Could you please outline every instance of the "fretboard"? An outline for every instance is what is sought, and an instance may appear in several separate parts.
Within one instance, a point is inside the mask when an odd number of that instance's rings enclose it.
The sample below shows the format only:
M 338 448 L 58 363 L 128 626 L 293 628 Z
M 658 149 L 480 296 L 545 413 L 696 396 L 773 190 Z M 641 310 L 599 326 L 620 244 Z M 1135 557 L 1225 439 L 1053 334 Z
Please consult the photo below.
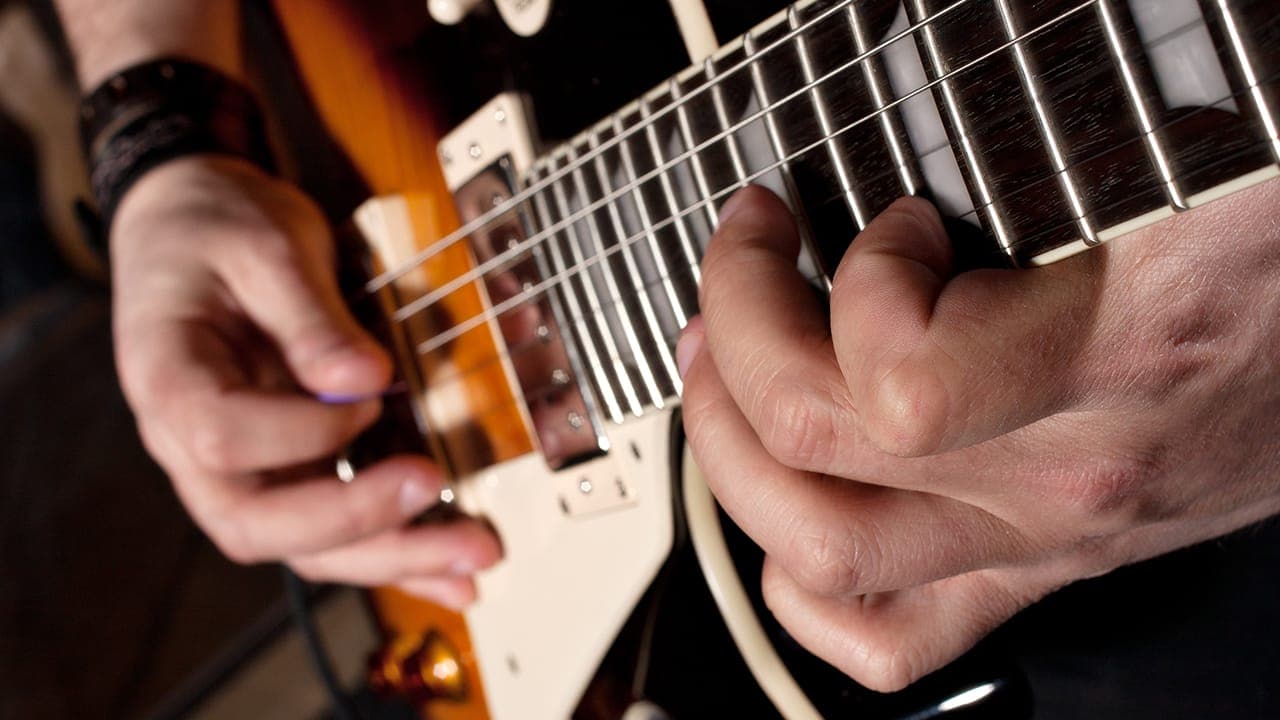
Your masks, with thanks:
M 800 266 L 821 287 L 860 230 L 899 196 L 926 195 L 957 223 L 956 243 L 976 261 L 1029 265 L 1051 262 L 1278 173 L 1277 102 L 1280 98 L 1280 15 L 1273 0 L 821 0 L 786 11 L 537 161 L 526 179 L 526 218 L 538 242 L 535 282 L 558 278 L 549 299 L 589 408 L 601 419 L 620 423 L 680 394 L 673 348 L 679 330 L 697 310 L 698 262 L 716 223 L 718 209 L 733 191 L 749 183 L 766 185 L 790 202 L 810 249 Z

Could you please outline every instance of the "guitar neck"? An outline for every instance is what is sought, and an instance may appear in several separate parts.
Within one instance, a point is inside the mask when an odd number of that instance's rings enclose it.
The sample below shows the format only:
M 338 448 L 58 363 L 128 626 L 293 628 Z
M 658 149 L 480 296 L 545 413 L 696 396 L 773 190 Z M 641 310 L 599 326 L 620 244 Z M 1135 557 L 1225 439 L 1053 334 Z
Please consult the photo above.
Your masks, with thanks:
M 539 279 L 564 278 L 552 300 L 573 338 L 602 414 L 618 422 L 679 394 L 671 347 L 686 318 L 696 313 L 697 263 L 724 199 L 749 182 L 767 185 L 790 202 L 811 250 L 802 266 L 819 284 L 830 276 L 851 240 L 877 214 L 902 195 L 924 195 L 973 232 L 956 235 L 971 254 L 1022 266 L 1051 262 L 1280 173 L 1275 111 L 1280 67 L 1280 19 L 1268 0 L 909 0 L 905 3 L 825 0 L 794 6 L 534 162 L 525 180 L 527 217 L 537 230 Z

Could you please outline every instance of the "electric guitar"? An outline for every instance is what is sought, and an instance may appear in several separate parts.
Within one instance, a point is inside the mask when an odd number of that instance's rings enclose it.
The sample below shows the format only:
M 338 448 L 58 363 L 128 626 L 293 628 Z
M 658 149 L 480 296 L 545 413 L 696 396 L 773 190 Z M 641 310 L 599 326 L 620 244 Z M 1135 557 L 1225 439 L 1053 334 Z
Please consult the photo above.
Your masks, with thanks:
M 425 717 L 537 720 L 570 717 L 929 717 L 1026 713 L 1025 687 L 997 660 L 969 658 L 898 695 L 871 694 L 803 652 L 773 623 L 757 595 L 759 554 L 721 514 L 680 442 L 675 338 L 697 309 L 698 263 L 724 199 L 747 183 L 766 185 L 790 203 L 806 243 L 800 266 L 821 293 L 849 242 L 879 212 L 904 193 L 928 196 L 951 220 L 956 245 L 973 264 L 1047 264 L 1280 174 L 1280 13 L 1272 0 L 878 0 L 754 1 L 444 0 L 360 8 L 330 0 L 274 0 L 275 19 L 324 132 L 312 138 L 291 124 L 295 168 L 309 190 L 354 220 L 367 255 L 358 288 L 395 348 L 408 395 L 392 415 L 395 425 L 449 471 L 444 506 L 490 520 L 505 545 L 506 559 L 478 577 L 480 601 L 462 616 L 383 588 L 371 596 L 388 644 L 372 662 L 373 684 L 410 697 Z M 342 151 L 336 161 L 317 149 L 331 141 Z

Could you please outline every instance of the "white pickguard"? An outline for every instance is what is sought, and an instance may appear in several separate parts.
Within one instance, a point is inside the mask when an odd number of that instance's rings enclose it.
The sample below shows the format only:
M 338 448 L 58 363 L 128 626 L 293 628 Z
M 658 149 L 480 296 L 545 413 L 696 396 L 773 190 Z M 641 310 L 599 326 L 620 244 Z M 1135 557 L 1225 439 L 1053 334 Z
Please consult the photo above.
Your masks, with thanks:
M 654 411 L 610 429 L 611 453 L 561 472 L 551 472 L 539 455 L 529 455 L 494 467 L 455 486 L 462 508 L 493 521 L 507 553 L 503 562 L 478 577 L 480 599 L 466 614 L 490 709 L 494 720 L 559 720 L 569 717 L 613 640 L 672 549 L 673 529 L 669 445 L 671 411 Z M 591 502 L 606 508 L 592 513 Z M 619 503 L 619 484 L 627 495 Z

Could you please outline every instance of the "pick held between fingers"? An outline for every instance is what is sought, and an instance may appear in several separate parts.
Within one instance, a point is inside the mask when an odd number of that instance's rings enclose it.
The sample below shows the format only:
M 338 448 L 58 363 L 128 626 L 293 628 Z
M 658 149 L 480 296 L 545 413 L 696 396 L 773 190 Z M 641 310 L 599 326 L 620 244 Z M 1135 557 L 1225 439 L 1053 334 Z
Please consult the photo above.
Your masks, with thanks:
M 263 236 L 244 240 L 252 246 L 219 261 L 223 279 L 246 313 L 275 343 L 295 379 L 310 392 L 366 396 L 384 389 L 390 380 L 391 363 L 387 354 L 354 319 L 341 296 L 328 250 L 332 245 L 329 230 L 316 209 L 303 199 L 299 199 L 298 218 L 278 233 L 266 232 Z M 297 193 L 291 187 L 281 192 Z
M 348 404 L 324 403 L 303 394 L 251 387 L 236 369 L 235 349 L 207 323 L 157 318 L 145 331 L 130 334 L 130 351 L 121 366 L 134 399 L 144 410 L 142 421 L 163 426 L 179 439 L 186 455 L 206 471 L 224 474 L 244 473 L 293 466 L 334 454 L 377 418 L 381 404 L 376 398 Z

